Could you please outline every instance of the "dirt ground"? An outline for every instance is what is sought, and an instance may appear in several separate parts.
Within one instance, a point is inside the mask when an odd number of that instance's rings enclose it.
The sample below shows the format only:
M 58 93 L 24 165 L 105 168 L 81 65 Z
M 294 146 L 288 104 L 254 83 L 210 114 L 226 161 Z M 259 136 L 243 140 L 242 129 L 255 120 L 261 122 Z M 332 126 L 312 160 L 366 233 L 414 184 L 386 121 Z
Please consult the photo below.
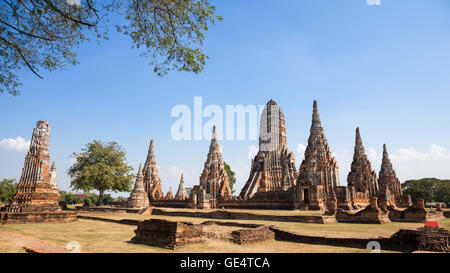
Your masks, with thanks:
M 312 245 L 277 241 L 245 246 L 238 245 L 224 239 L 233 231 L 242 228 L 212 225 L 204 227 L 206 231 L 214 232 L 215 236 L 210 236 L 204 243 L 181 248 L 174 251 L 160 248 L 130 243 L 130 239 L 134 236 L 135 226 L 90 220 L 81 219 L 76 222 L 70 223 L 56 223 L 0 225 L 0 253 L 11 253 L 24 252 L 24 245 L 50 252 L 67 252 L 66 246 L 70 241 L 80 245 L 80 252 L 95 253 L 155 253 L 162 252 L 167 253 L 179 252 L 183 253 L 192 252 L 217 252 L 224 253 L 228 252 L 286 253 L 350 253 L 366 252 L 370 250 L 319 245 Z M 332 237 L 367 238 L 389 237 L 401 228 L 414 228 L 422 227 L 424 223 L 405 223 L 369 224 L 347 224 L 343 223 L 327 224 L 317 224 L 271 221 L 247 220 L 219 220 L 224 222 L 229 221 L 243 223 L 273 225 L 285 230 L 305 235 L 318 235 Z M 88 215 L 117 220 L 124 219 L 146 220 L 151 219 L 164 219 L 174 221 L 184 221 L 199 224 L 212 219 L 152 215 L 97 213 L 92 213 Z M 439 222 L 439 226 L 450 229 L 450 219 L 447 218 Z
M 25 247 L 36 249 L 46 253 L 68 253 L 71 251 L 64 247 L 38 239 L 7 231 L 0 230 L 0 252 L 4 253 L 7 252 L 21 253 L 26 252 L 24 248 Z

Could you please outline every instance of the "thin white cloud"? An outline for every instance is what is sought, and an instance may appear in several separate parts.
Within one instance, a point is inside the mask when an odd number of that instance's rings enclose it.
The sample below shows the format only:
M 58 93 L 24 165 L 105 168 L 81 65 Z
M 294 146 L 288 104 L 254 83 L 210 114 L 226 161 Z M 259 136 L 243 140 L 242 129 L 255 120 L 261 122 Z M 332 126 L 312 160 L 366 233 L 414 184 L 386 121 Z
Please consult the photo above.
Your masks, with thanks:
M 169 169 L 169 171 L 172 175 L 177 176 L 181 176 L 181 175 L 183 172 L 183 170 L 177 166 L 171 166 Z
M 296 157 L 296 163 L 299 164 L 303 161 L 304 157 L 305 149 L 306 151 L 306 146 L 303 144 L 298 144 L 296 148 L 296 154 L 295 159 Z
M 366 3 L 370 6 L 381 6 L 382 2 L 381 4 L 381 0 L 366 0 Z
M 12 138 L 7 138 L 0 140 L 0 147 L 6 150 L 12 150 L 22 152 L 26 152 L 29 148 L 30 144 L 30 140 L 27 141 L 23 138 L 19 136 L 20 137 Z
M 258 148 L 256 146 L 252 145 L 248 147 L 248 156 L 251 160 L 252 159 L 256 156 L 258 152 Z
M 369 148 L 367 152 L 367 157 L 368 155 L 369 160 L 373 161 L 377 160 L 378 155 L 377 151 L 373 148 Z

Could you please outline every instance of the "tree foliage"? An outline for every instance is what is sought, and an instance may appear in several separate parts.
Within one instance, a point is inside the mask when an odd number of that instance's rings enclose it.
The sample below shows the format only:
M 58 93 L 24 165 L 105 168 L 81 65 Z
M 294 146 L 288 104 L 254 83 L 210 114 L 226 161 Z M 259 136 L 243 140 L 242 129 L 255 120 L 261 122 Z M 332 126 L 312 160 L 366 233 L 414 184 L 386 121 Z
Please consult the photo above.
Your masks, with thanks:
M 419 198 L 423 198 L 426 202 L 444 202 L 449 205 L 450 199 L 450 180 L 442 180 L 434 178 L 425 178 L 418 180 L 409 180 L 402 184 L 402 189 L 404 194 L 410 194 L 413 200 L 415 200 Z
M 17 184 L 15 181 L 15 179 L 4 179 L 0 181 L 0 203 L 10 204 L 12 198 L 16 192 Z
M 98 200 L 98 196 L 96 194 L 92 193 L 75 194 L 70 192 L 62 191 L 60 191 L 61 197 L 61 201 L 67 204 L 78 204 L 86 202 L 89 204 L 96 204 Z M 105 204 L 105 197 L 103 201 Z
M 115 192 L 122 191 L 131 191 L 134 175 L 130 173 L 133 169 L 132 167 L 127 165 L 124 149 L 115 142 L 103 142 L 95 140 L 91 143 L 87 143 L 80 153 L 75 153 L 71 156 L 77 160 L 72 167 L 68 170 L 68 174 L 72 178 L 71 187 L 76 190 L 90 191 L 95 189 L 99 191 L 99 204 L 102 205 L 103 203 L 104 192 L 110 190 Z
M 231 170 L 231 169 L 230 165 L 224 162 L 224 166 L 228 176 L 229 176 L 229 183 L 233 194 L 235 191 L 233 188 L 233 187 L 236 181 L 235 172 Z
M 88 40 L 92 35 L 98 41 L 108 38 L 110 17 L 124 17 L 125 23 L 114 26 L 118 31 L 131 37 L 134 47 L 142 50 L 142 55 L 150 59 L 156 73 L 161 76 L 173 69 L 198 73 L 203 70 L 207 57 L 201 48 L 208 26 L 223 18 L 215 15 L 215 8 L 206 0 L 106 0 L 99 1 L 90 0 L 0 0 L 0 93 L 7 93 L 18 96 L 20 83 L 16 72 L 24 67 L 28 69 L 38 77 L 42 78 L 40 70 L 52 71 L 65 67 L 69 64 L 74 65 L 78 63 L 75 49 L 83 42 Z

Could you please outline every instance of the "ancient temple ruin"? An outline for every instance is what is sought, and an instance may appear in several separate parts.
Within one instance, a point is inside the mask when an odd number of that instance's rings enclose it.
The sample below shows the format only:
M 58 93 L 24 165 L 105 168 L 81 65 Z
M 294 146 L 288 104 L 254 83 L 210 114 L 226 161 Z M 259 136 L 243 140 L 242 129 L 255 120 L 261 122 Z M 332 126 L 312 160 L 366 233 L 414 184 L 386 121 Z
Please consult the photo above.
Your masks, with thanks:
M 164 198 L 164 195 L 162 191 L 161 184 L 161 180 L 159 177 L 158 171 L 156 163 L 156 158 L 154 154 L 154 142 L 155 141 L 151 140 L 146 161 L 144 165 L 144 185 L 147 192 L 150 200 L 159 200 Z
M 204 165 L 204 169 L 200 177 L 200 184 L 192 189 L 190 195 L 194 199 L 190 201 L 191 207 L 210 208 L 216 208 L 219 200 L 231 199 L 232 193 L 229 182 L 229 178 L 225 168 L 225 164 L 222 157 L 221 148 L 218 142 L 216 128 L 214 125 L 209 151 Z
M 188 198 L 188 194 L 187 194 L 184 182 L 184 178 L 182 173 L 179 185 L 178 190 L 175 196 L 175 200 L 186 200 Z
M 254 197 L 258 198 L 256 195 L 264 196 L 264 193 L 271 192 L 276 192 L 287 191 L 296 184 L 296 177 L 295 158 L 293 152 L 289 151 L 287 144 L 285 118 L 281 109 L 274 100 L 270 100 L 266 105 L 261 115 L 260 126 L 259 151 L 252 161 L 250 174 L 248 179 L 239 196 L 244 199 L 250 199 Z
M 139 167 L 139 169 L 133 191 L 131 193 L 127 203 L 127 207 L 130 208 L 142 208 L 149 207 L 149 200 L 147 192 L 145 191 L 144 182 L 144 178 L 142 170 L 142 163 Z
M 168 198 L 164 200 L 149 200 L 152 206 L 171 207 L 249 209 L 280 209 L 323 210 L 330 216 L 336 215 L 338 210 L 353 211 L 367 208 L 376 198 L 383 213 L 388 209 L 392 210 L 391 206 L 401 206 L 406 207 L 411 205 L 410 196 L 402 194 L 400 184 L 390 162 L 385 148 L 382 167 L 378 179 L 365 152 L 359 128 L 356 129 L 354 153 L 351 169 L 347 178 L 348 186 L 341 186 L 339 179 L 339 168 L 336 160 L 333 156 L 323 129 L 316 100 L 313 104 L 312 122 L 305 155 L 298 171 L 296 171 L 294 154 L 287 148 L 286 127 L 284 114 L 278 105 L 274 100 L 269 100 L 262 112 L 260 124 L 259 151 L 252 161 L 250 175 L 238 197 L 232 197 L 232 193 L 217 139 L 216 131 L 214 126 L 209 152 L 200 179 L 199 185 L 193 187 L 189 192 L 185 191 L 184 180 L 182 175 L 179 187 L 174 199 Z M 154 162 L 153 144 L 151 144 L 148 162 Z M 153 174 L 157 173 L 156 167 L 153 167 Z
M 300 166 L 297 182 L 296 200 L 297 200 L 299 209 L 318 209 L 323 210 L 325 206 L 325 200 L 327 195 L 336 192 L 338 199 L 340 194 L 336 189 L 340 186 L 338 166 L 336 159 L 333 157 L 322 127 L 318 109 L 317 102 L 314 100 L 313 107 L 312 123 L 307 147 L 305 151 L 305 157 Z
M 347 185 L 354 190 L 356 199 L 368 199 L 371 197 L 377 197 L 379 192 L 377 176 L 375 172 L 372 168 L 371 164 L 365 152 L 361 137 L 359 127 L 356 130 L 356 135 L 354 153 L 353 160 L 351 166 L 351 170 L 347 178 Z
M 29 150 L 25 158 L 24 166 L 20 180 L 17 186 L 17 192 L 13 197 L 11 203 L 5 208 L 6 212 L 1 212 L 0 217 L 0 223 L 4 224 L 11 223 L 57 222 L 63 222 L 76 221 L 76 213 L 62 211 L 59 203 L 61 198 L 57 183 L 55 163 L 50 169 L 50 154 L 49 152 L 51 128 L 47 121 L 38 121 L 32 135 Z

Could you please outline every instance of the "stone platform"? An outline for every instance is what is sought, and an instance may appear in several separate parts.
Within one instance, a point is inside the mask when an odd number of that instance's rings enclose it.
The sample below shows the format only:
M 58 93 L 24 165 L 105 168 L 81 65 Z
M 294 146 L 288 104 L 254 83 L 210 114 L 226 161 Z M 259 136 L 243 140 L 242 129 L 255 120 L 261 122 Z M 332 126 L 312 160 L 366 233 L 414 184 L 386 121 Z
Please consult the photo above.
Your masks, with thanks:
M 242 245 L 261 243 L 268 241 L 273 241 L 275 238 L 275 234 L 269 226 L 252 224 L 247 224 L 228 222 L 209 221 L 196 225 L 189 222 L 170 221 L 159 219 L 151 219 L 138 223 L 138 228 L 135 230 L 136 236 L 130 240 L 134 243 L 143 244 L 171 249 L 176 249 L 183 246 L 195 244 L 203 242 L 205 238 L 214 239 L 220 239 Z
M 275 232 L 271 231 L 269 226 L 262 226 L 252 229 L 242 229 L 235 231 L 234 230 L 231 234 L 231 239 L 234 243 L 242 245 L 245 245 L 265 242 L 268 241 L 273 241 L 275 238 Z
M 77 212 L 60 211 L 55 212 L 0 212 L 0 224 L 4 225 L 5 224 L 18 224 L 39 223 L 65 223 L 77 221 Z
M 366 238 L 345 238 L 322 236 L 303 235 L 287 231 L 274 227 L 270 227 L 275 234 L 275 240 L 298 243 L 320 245 L 325 245 L 343 247 L 349 247 L 363 249 L 367 249 L 369 244 L 374 241 L 379 243 L 382 250 L 399 251 L 409 253 L 417 251 L 436 252 L 450 253 L 449 238 L 450 232 L 446 229 L 431 227 L 420 228 L 415 230 L 409 229 L 401 229 L 390 237 Z
M 379 209 L 377 203 L 377 199 L 378 198 L 374 197 L 370 199 L 370 204 L 366 208 L 359 211 L 355 213 L 339 210 L 336 215 L 336 218 L 339 223 L 350 223 L 373 224 L 381 224 L 391 222 L 388 216 L 388 214 Z
M 202 242 L 203 227 L 199 225 L 195 225 L 189 222 L 175 222 L 159 219 L 151 219 L 139 223 L 137 228 L 135 231 L 136 236 L 130 240 L 134 243 L 143 244 L 171 249 L 175 249 L 184 246 Z
M 391 221 L 398 222 L 420 222 L 424 223 L 427 221 L 438 221 L 444 219 L 444 215 L 443 211 L 435 211 L 425 208 L 424 201 L 423 199 L 417 199 L 415 203 L 404 210 L 398 210 L 392 207 L 388 208 L 389 213 L 389 217 Z
M 404 252 L 424 251 L 437 252 L 443 252 L 450 253 L 450 246 L 449 242 L 450 236 L 450 232 L 446 229 L 434 227 L 424 227 L 416 230 L 402 229 L 393 235 L 390 239 L 392 244 L 400 246 Z

